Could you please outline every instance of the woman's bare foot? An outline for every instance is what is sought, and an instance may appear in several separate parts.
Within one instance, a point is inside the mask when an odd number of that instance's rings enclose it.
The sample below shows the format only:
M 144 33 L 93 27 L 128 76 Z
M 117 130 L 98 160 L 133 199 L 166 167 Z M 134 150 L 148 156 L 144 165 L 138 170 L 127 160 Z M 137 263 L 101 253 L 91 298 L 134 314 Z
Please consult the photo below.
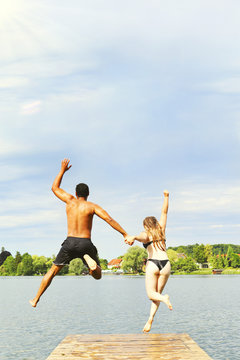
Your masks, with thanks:
M 148 320 L 145 325 L 143 329 L 143 332 L 149 332 L 151 329 L 153 320 L 149 319 Z
M 170 310 L 174 309 L 173 308 L 170 302 L 169 295 L 167 295 L 167 294 L 162 297 L 165 299 L 161 300 L 167 305 Z
M 30 303 L 32 307 L 36 307 L 38 302 L 38 300 L 37 302 L 34 298 L 33 300 L 29 300 L 29 304 Z
M 87 264 L 89 268 L 89 272 L 92 276 L 92 272 L 96 270 L 97 269 L 97 265 L 96 261 L 92 259 L 89 255 L 85 254 L 83 257 Z

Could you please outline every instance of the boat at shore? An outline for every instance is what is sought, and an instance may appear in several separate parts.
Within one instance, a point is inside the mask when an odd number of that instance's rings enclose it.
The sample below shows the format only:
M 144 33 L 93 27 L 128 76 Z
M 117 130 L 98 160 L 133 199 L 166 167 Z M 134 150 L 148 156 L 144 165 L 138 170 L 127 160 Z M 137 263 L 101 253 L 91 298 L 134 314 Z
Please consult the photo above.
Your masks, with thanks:
M 223 269 L 212 269 L 212 274 L 216 275 L 220 275 L 222 273 Z

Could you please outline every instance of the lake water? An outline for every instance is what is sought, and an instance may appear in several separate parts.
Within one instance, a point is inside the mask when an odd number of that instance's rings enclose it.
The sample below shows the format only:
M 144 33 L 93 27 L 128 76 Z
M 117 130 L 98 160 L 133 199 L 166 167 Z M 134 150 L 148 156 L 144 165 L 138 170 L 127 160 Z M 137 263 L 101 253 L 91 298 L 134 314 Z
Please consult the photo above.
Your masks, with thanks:
M 29 299 L 33 298 L 40 284 L 41 277 L 0 277 L 0 360 L 44 360 L 67 334 L 81 334 L 140 333 L 148 317 L 151 302 L 146 298 L 144 277 L 122 276 L 105 275 L 99 282 L 89 276 L 81 277 L 56 277 L 42 298 L 35 310 L 28 303 Z M 152 333 L 188 333 L 214 360 L 235 360 L 240 359 L 240 333 L 239 329 L 240 319 L 239 303 L 240 295 L 240 275 L 216 276 L 171 276 L 165 289 L 164 293 L 169 293 L 174 309 L 170 312 L 165 305 L 161 304 L 152 327 Z

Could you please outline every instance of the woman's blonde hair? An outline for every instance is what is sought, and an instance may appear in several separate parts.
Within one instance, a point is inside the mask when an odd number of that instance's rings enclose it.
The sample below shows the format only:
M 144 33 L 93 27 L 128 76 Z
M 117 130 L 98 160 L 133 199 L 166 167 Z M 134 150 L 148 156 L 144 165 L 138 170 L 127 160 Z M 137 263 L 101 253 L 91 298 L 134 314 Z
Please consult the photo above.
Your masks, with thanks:
M 166 243 L 165 245 L 166 240 L 161 227 L 158 221 L 154 216 L 149 216 L 151 217 L 146 217 L 143 222 L 143 225 L 146 231 L 148 238 L 152 241 L 155 248 L 157 247 L 162 250 L 165 251 L 166 251 Z

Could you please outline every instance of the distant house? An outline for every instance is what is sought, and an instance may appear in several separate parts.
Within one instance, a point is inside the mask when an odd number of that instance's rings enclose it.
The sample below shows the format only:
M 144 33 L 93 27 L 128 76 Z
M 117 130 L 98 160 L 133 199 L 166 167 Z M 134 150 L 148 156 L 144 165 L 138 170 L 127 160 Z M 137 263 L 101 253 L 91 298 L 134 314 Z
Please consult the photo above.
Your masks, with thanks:
M 114 269 L 112 268 L 120 269 L 121 267 L 122 259 L 112 259 L 108 264 L 108 269 Z
M 209 263 L 205 262 L 206 263 L 196 263 L 199 267 L 201 269 L 209 268 Z

